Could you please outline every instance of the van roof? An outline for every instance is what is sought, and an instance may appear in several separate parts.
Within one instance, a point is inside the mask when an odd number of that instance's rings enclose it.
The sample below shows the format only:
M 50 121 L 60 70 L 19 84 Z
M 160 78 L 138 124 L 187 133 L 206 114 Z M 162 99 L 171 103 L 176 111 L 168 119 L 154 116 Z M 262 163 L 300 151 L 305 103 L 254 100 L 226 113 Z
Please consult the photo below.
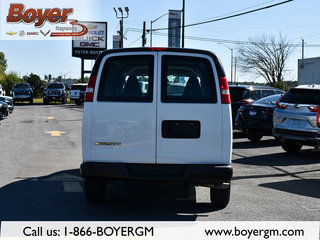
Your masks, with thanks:
M 98 70 L 101 62 L 103 58 L 104 57 L 109 54 L 115 53 L 132 52 L 160 51 L 168 52 L 191 53 L 202 54 L 207 55 L 213 59 L 218 73 L 219 78 L 220 77 L 226 77 L 224 70 L 220 61 L 218 57 L 213 53 L 209 51 L 205 50 L 198 49 L 178 48 L 172 48 L 146 47 L 143 47 L 139 48 L 127 48 L 111 49 L 103 51 L 97 58 L 94 66 L 91 73 L 93 75 L 97 75 Z

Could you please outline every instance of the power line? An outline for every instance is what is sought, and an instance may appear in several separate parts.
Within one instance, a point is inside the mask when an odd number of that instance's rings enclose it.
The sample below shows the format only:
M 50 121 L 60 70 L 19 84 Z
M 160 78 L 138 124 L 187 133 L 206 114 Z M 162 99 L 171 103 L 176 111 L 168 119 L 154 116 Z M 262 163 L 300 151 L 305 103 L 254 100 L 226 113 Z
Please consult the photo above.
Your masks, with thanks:
M 224 17 L 219 18 L 206 21 L 204 21 L 196 23 L 185 25 L 185 27 L 189 27 L 196 26 L 213 22 L 224 20 L 232 18 L 237 17 L 248 14 L 256 12 L 267 9 L 271 8 L 284 4 L 294 1 L 295 0 L 287 0 L 282 2 L 270 5 L 252 10 L 236 14 Z M 153 29 L 153 31 L 166 30 L 170 28 L 159 28 L 157 29 Z M 181 28 L 179 27 L 174 27 L 172 28 L 169 29 L 177 28 Z
M 216 18 L 220 18 L 228 15 L 237 13 L 238 12 L 247 10 L 253 8 L 263 5 L 267 4 L 268 3 L 273 2 L 276 0 L 272 0 L 258 4 L 245 8 L 241 9 L 231 12 L 218 16 L 214 17 Z M 214 18 L 210 18 L 208 19 L 202 21 L 205 21 L 211 20 Z
M 250 45 L 251 44 L 255 44 L 258 42 L 248 41 L 233 40 L 221 39 L 209 38 L 193 36 L 185 36 L 185 38 L 191 40 L 202 41 L 218 43 L 233 44 L 237 45 L 244 44 Z M 142 33 L 142 30 L 134 28 L 130 28 L 125 30 L 128 31 L 139 32 L 137 33 Z M 320 47 L 320 44 L 307 44 L 309 45 L 305 45 L 305 47 Z M 153 34 L 161 36 L 168 36 L 168 34 L 166 33 L 162 33 L 158 32 Z M 290 46 L 295 47 L 299 47 L 302 45 L 299 43 L 292 43 L 294 44 L 289 44 Z M 129 45 L 131 45 L 140 39 L 142 37 L 140 37 L 134 42 Z

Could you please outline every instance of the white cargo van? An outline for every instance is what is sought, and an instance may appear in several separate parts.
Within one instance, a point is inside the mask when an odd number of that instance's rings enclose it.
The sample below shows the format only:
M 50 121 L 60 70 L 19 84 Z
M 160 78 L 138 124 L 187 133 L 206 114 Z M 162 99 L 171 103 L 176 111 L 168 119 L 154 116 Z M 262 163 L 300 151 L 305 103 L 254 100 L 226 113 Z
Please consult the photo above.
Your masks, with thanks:
M 224 71 L 217 57 L 209 51 L 189 49 L 153 48 L 127 49 L 108 50 L 99 55 L 94 66 L 88 85 L 85 98 L 82 133 L 83 162 L 81 166 L 81 174 L 85 181 L 85 195 L 88 203 L 98 203 L 104 200 L 106 187 L 106 183 L 116 179 L 170 182 L 182 181 L 190 184 L 210 187 L 211 202 L 215 206 L 224 207 L 228 204 L 230 196 L 230 183 L 233 171 L 231 165 L 232 141 L 232 134 L 230 98 L 228 86 Z

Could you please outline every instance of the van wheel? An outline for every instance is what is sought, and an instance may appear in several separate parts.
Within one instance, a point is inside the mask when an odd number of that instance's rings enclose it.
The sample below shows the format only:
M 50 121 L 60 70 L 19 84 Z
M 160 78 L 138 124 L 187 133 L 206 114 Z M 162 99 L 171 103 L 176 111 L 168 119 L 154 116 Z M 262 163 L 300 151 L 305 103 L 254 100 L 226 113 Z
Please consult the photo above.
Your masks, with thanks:
M 104 179 L 99 178 L 95 178 L 91 177 L 93 178 L 85 178 L 85 193 L 86 199 L 88 204 L 98 204 L 104 202 L 105 192 L 106 183 Z
M 263 136 L 261 135 L 252 134 L 248 134 L 248 136 L 247 136 L 250 141 L 256 143 L 258 143 L 261 139 Z
M 291 153 L 295 153 L 299 152 L 302 147 L 302 145 L 296 144 L 292 142 L 286 141 L 281 144 L 281 145 L 283 149 L 287 152 Z
M 229 202 L 230 198 L 230 196 L 231 184 L 226 188 L 210 188 L 210 196 L 211 204 L 215 207 L 221 207 L 223 208 L 227 206 Z

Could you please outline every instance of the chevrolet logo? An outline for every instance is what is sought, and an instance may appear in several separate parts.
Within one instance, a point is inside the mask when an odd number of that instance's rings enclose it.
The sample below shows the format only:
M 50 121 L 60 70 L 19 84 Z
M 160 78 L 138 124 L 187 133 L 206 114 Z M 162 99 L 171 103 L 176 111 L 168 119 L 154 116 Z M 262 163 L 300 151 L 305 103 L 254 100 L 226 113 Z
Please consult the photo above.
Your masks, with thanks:
M 10 32 L 5 33 L 8 35 L 14 35 L 18 32 L 14 32 L 10 31 Z

